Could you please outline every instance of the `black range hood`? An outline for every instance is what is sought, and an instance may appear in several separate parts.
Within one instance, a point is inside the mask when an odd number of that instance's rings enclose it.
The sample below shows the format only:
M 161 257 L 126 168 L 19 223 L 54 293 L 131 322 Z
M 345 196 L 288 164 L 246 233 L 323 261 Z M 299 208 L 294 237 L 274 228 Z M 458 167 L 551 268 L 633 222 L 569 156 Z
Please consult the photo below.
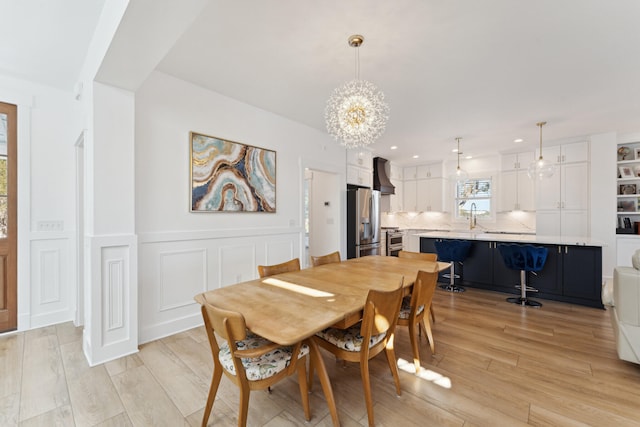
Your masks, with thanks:
M 387 175 L 386 168 L 387 160 L 378 156 L 373 159 L 373 190 L 379 190 L 383 196 L 384 195 L 395 194 L 395 187 L 390 181 Z

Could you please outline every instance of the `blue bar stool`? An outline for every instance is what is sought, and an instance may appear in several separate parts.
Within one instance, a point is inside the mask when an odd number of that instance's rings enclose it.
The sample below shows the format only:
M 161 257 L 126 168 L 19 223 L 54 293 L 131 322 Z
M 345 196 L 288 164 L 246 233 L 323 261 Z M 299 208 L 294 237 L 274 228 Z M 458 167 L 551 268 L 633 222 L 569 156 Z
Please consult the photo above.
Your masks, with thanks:
M 444 240 L 434 242 L 439 261 L 449 262 L 451 263 L 450 274 L 442 275 L 445 277 L 449 276 L 451 282 L 447 285 L 440 285 L 439 288 L 452 292 L 463 292 L 465 291 L 464 287 L 455 285 L 455 279 L 461 277 L 455 274 L 455 263 L 462 263 L 466 258 L 472 242 L 465 240 Z
M 498 249 L 503 258 L 506 266 L 511 269 L 520 270 L 520 284 L 515 287 L 521 289 L 521 297 L 509 297 L 506 301 L 524 306 L 541 307 L 541 303 L 527 298 L 527 291 L 532 292 L 538 292 L 538 290 L 527 285 L 526 275 L 528 271 L 535 273 L 543 269 L 548 253 L 548 249 L 544 247 L 539 247 L 528 244 L 499 244 Z

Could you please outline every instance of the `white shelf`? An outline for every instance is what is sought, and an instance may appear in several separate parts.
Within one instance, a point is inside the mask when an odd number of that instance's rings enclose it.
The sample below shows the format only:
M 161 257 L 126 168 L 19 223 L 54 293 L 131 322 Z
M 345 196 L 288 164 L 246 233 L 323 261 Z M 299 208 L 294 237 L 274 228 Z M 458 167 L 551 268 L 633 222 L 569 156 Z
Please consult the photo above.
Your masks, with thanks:
M 640 211 L 630 211 L 628 212 L 617 212 L 617 215 L 640 215 Z

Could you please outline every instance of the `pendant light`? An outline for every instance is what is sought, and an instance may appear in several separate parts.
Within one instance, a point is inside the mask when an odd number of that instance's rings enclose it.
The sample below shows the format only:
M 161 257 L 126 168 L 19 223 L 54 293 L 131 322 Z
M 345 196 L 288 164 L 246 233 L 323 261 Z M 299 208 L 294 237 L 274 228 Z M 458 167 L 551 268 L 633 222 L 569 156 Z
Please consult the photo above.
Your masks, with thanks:
M 460 157 L 462 153 L 460 149 L 460 143 L 461 137 L 456 137 L 457 145 L 457 167 L 455 172 L 453 176 L 453 178 L 457 182 L 462 182 L 462 183 L 466 182 L 469 178 L 469 176 L 467 172 L 460 167 Z
M 539 122 L 536 124 L 540 129 L 540 142 L 539 151 L 540 153 L 539 158 L 530 164 L 528 170 L 528 174 L 529 178 L 541 180 L 552 176 L 554 172 L 554 167 L 553 163 L 545 161 L 543 157 L 542 150 L 542 128 L 547 122 Z
M 335 89 L 332 95 L 327 102 L 325 113 L 325 120 L 328 133 L 347 148 L 352 148 L 366 146 L 376 141 L 384 132 L 390 109 L 384 99 L 384 94 L 373 84 L 360 78 L 359 48 L 364 41 L 364 37 L 360 35 L 351 35 L 348 40 L 348 44 L 355 49 L 356 56 L 355 79 L 348 82 L 341 87 Z

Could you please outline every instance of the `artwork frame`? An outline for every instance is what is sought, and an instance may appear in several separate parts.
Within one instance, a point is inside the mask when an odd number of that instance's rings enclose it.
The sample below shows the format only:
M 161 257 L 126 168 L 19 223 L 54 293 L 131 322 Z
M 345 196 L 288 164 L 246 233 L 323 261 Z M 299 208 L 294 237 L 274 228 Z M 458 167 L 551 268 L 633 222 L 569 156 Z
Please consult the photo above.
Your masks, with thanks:
M 189 135 L 190 153 L 190 212 L 253 212 L 276 213 L 276 151 L 191 131 Z
M 619 187 L 619 194 L 622 195 L 636 195 L 637 193 L 637 188 L 636 184 L 620 184 Z
M 634 171 L 631 166 L 619 166 L 618 169 L 619 169 L 619 173 L 621 178 L 634 178 L 635 176 Z

